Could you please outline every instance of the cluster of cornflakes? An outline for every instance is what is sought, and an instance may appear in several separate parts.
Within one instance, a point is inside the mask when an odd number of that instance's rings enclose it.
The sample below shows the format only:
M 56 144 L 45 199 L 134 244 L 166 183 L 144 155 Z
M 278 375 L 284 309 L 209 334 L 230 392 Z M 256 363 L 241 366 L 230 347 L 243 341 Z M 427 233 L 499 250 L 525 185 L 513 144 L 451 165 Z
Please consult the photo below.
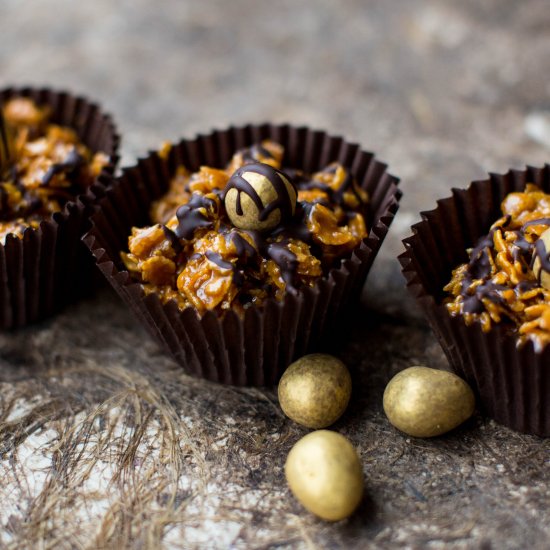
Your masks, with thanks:
M 487 333 L 495 323 L 509 324 L 512 330 L 517 331 L 519 344 L 532 340 L 536 349 L 540 351 L 550 340 L 550 290 L 541 285 L 540 277 L 535 274 L 533 267 L 537 252 L 537 242 L 543 233 L 550 228 L 550 195 L 543 192 L 536 185 L 528 184 L 525 191 L 508 194 L 500 206 L 503 216 L 493 224 L 489 232 L 470 253 L 470 261 L 455 269 L 451 280 L 444 290 L 453 296 L 446 301 L 446 306 L 451 315 L 462 315 L 467 325 L 477 321 Z
M 13 157 L 9 169 L 0 175 L 0 242 L 4 242 L 6 235 L 12 233 L 20 237 L 28 226 L 35 227 L 52 213 L 61 210 L 67 202 L 86 190 L 108 162 L 108 156 L 100 152 L 94 154 L 84 145 L 80 141 L 73 129 L 49 123 L 50 111 L 48 107 L 40 107 L 28 98 L 19 97 L 6 102 L 2 109 L 12 144 Z
M 282 165 L 284 150 L 280 145 L 271 141 L 265 142 L 237 151 L 225 169 L 202 167 L 196 173 L 189 173 L 183 166 L 178 169 L 166 194 L 152 205 L 150 213 L 153 226 L 133 229 L 129 241 L 129 252 L 122 254 L 123 261 L 134 278 L 141 282 L 146 293 L 157 293 L 163 302 L 175 300 L 181 309 L 192 305 L 201 314 L 208 310 L 222 312 L 231 308 L 238 312 L 254 304 L 260 304 L 270 297 L 281 300 L 287 291 L 293 292 L 303 286 L 312 286 L 334 262 L 354 249 L 367 234 L 364 216 L 368 195 L 357 184 L 347 169 L 338 164 L 331 164 L 322 171 L 309 175 L 297 170 L 286 170 Z M 292 180 L 298 192 L 295 216 L 266 233 L 243 230 L 232 225 L 224 211 L 223 192 L 231 177 L 239 168 L 252 163 L 262 163 L 283 171 Z M 165 157 L 170 151 L 166 146 L 159 153 Z

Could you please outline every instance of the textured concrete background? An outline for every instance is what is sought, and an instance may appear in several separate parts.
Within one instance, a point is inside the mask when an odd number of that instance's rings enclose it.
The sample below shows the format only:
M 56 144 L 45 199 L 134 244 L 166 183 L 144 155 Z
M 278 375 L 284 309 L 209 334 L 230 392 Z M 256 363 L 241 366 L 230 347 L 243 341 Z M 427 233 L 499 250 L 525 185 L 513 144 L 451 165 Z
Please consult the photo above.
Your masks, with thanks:
M 273 391 L 233 389 L 190 379 L 162 355 L 114 295 L 106 289 L 44 324 L 0 337 L 0 546 L 14 548 L 158 547 L 161 541 L 169 548 L 548 548 L 549 533 L 550 441 L 511 432 L 478 415 L 459 431 L 435 440 L 413 440 L 398 433 L 385 421 L 380 400 L 384 385 L 397 370 L 419 363 L 445 369 L 445 360 L 421 316 L 406 295 L 395 257 L 419 211 L 432 208 L 436 199 L 490 171 L 541 164 L 550 160 L 550 13 L 547 0 L 506 1 L 500 0 L 289 1 L 133 1 L 0 0 L 0 86 L 25 83 L 62 87 L 91 96 L 113 113 L 123 135 L 123 165 L 162 142 L 232 124 L 267 121 L 301 123 L 339 133 L 378 153 L 402 179 L 403 205 L 367 282 L 363 313 L 341 351 L 354 376 L 354 395 L 350 409 L 334 428 L 352 439 L 363 460 L 367 498 L 351 520 L 332 525 L 313 519 L 291 496 L 284 483 L 283 464 L 291 445 L 306 432 L 282 417 Z

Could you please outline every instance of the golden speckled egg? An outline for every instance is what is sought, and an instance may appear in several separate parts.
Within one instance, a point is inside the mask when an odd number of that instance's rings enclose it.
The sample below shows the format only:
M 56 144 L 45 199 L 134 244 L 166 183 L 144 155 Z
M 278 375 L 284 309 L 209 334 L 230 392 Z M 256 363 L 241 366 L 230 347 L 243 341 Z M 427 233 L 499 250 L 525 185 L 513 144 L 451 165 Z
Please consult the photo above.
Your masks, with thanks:
M 535 249 L 533 255 L 533 271 L 541 286 L 547 289 L 550 289 L 550 263 L 549 259 L 550 253 L 550 229 L 546 229 L 540 236 L 535 245 Z
M 452 373 L 420 366 L 415 366 L 403 370 L 391 379 L 384 392 L 383 401 L 384 410 L 389 420 L 395 427 L 409 435 L 417 437 L 431 437 L 443 434 L 453 429 L 461 424 L 473 414 L 475 406 L 475 397 L 470 387 L 464 380 Z
M 324 430 L 318 430 L 307 435 L 297 442 L 289 453 L 285 466 L 285 472 L 288 484 L 294 495 L 306 509 L 321 518 L 330 521 L 338 521 L 351 515 L 361 501 L 363 493 L 363 473 L 359 458 L 352 444 L 343 436 L 335 432 Z
M 226 212 L 232 224 L 239 229 L 263 232 L 271 230 L 294 215 L 297 198 L 296 188 L 285 174 L 267 164 L 258 163 L 244 165 L 232 175 L 224 190 L 224 203 Z
M 278 390 L 279 402 L 284 413 L 294 421 L 309 428 L 318 429 L 331 425 L 343 414 L 349 402 L 351 394 L 351 377 L 344 363 L 335 357 L 324 354 L 310 354 L 299 359 L 290 365 L 284 373 L 279 383 Z

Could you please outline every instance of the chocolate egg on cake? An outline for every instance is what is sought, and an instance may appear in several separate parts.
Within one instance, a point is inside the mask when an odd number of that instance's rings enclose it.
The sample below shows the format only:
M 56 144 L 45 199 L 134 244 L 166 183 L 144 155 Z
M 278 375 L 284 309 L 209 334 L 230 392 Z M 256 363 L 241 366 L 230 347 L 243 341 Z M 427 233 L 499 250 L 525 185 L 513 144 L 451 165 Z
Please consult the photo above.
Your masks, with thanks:
M 283 221 L 287 220 L 293 216 L 296 208 L 297 193 L 294 185 L 284 173 L 267 164 L 259 163 L 253 163 L 242 167 L 233 174 L 225 188 L 224 203 L 227 215 L 235 227 L 246 230 L 261 231 L 267 231 L 273 229 Z

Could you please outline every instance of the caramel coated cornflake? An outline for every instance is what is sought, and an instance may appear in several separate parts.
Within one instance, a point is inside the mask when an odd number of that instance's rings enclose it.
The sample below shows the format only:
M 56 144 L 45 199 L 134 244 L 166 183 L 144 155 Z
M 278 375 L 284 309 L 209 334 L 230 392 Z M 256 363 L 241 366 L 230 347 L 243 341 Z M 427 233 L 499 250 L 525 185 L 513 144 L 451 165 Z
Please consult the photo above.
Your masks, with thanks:
M 209 309 L 221 313 L 231 308 L 239 313 L 254 304 L 261 304 L 270 296 L 281 301 L 287 292 L 294 292 L 302 286 L 311 286 L 331 268 L 338 259 L 351 252 L 367 234 L 365 215 L 368 198 L 347 169 L 338 164 L 331 164 L 320 172 L 309 174 L 282 166 L 284 150 L 280 144 L 267 140 L 236 152 L 224 170 L 203 166 L 192 174 L 184 167 L 179 167 L 171 181 L 168 192 L 151 206 L 150 215 L 153 226 L 133 229 L 129 239 L 129 251 L 121 254 L 127 269 L 142 285 L 146 293 L 156 293 L 164 303 L 174 299 L 181 309 L 192 305 L 201 315 Z M 238 215 L 261 222 L 273 213 L 274 222 L 248 225 L 232 223 L 226 211 L 225 198 L 231 188 L 231 206 Z M 255 208 L 254 212 L 242 212 L 247 208 Z

